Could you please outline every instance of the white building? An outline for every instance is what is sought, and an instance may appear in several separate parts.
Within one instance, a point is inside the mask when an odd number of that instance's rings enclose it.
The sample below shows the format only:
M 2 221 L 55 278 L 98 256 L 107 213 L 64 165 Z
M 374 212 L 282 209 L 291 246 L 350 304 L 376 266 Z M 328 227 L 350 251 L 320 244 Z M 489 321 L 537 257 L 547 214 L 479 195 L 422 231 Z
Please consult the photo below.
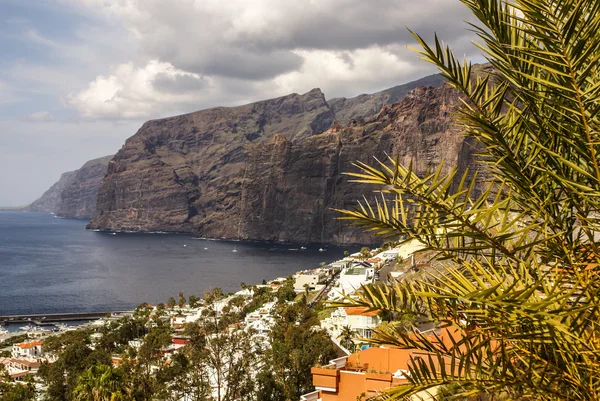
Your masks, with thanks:
M 363 262 L 355 263 L 355 264 L 348 268 L 344 269 L 341 273 L 339 280 L 339 287 L 338 291 L 343 295 L 347 295 L 352 293 L 361 288 L 361 286 L 373 282 L 374 276 L 374 269 L 370 264 Z
M 43 350 L 42 348 L 43 344 L 43 340 L 35 340 L 33 341 L 27 341 L 13 345 L 12 352 L 13 358 L 29 358 L 36 359 L 40 358 L 43 354 Z
M 305 287 L 303 286 L 308 285 L 309 289 L 314 290 L 319 284 L 323 284 L 327 281 L 328 277 L 327 271 L 324 269 L 315 269 L 306 271 L 300 273 L 295 276 L 294 289 L 297 293 L 298 292 L 304 291 Z
M 355 333 L 354 338 L 357 340 L 361 338 L 371 338 L 373 329 L 377 327 L 382 323 L 381 319 L 378 315 L 378 311 L 369 311 L 364 307 L 349 307 L 345 308 L 339 307 L 332 312 L 331 316 L 321 321 L 321 327 L 329 332 L 331 337 L 339 340 L 343 328 L 347 326 Z

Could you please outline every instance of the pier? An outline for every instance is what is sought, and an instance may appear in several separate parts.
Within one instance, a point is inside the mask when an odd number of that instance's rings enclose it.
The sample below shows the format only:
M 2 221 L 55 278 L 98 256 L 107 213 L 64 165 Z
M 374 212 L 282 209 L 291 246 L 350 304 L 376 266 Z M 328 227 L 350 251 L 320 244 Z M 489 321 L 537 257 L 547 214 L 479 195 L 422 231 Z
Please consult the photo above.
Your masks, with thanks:
M 11 315 L 5 316 L 0 316 L 0 324 L 19 323 L 31 323 L 39 326 L 50 325 L 54 323 L 61 322 L 84 320 L 93 320 L 101 318 L 108 315 L 112 316 L 127 313 L 126 311 L 122 311 L 116 312 L 112 311 L 110 312 L 94 312 L 72 313 L 50 314 Z

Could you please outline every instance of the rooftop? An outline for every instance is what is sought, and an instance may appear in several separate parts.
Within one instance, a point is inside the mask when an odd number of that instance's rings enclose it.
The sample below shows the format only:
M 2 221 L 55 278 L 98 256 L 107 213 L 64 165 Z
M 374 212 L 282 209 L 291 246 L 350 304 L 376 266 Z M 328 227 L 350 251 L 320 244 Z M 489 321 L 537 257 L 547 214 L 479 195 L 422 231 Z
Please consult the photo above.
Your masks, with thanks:
M 347 315 L 355 315 L 370 316 L 374 316 L 378 315 L 379 311 L 380 310 L 369 310 L 369 308 L 365 307 L 346 307 L 345 310 Z

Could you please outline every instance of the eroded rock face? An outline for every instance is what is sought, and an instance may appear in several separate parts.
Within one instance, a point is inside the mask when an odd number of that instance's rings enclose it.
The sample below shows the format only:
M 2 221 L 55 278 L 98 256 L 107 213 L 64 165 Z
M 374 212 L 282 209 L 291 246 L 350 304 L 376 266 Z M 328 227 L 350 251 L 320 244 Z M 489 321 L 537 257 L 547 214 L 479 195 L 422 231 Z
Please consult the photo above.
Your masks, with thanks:
M 219 108 L 146 123 L 124 146 L 111 161 L 98 197 L 97 212 L 89 227 L 114 230 L 197 232 L 200 236 L 310 243 L 315 242 L 343 244 L 380 242 L 337 219 L 331 208 L 349 208 L 372 189 L 348 181 L 343 172 L 353 170 L 351 163 L 357 160 L 372 162 L 373 156 L 398 155 L 403 164 L 411 162 L 419 173 L 446 160 L 445 168 L 472 165 L 472 152 L 452 120 L 451 111 L 460 104 L 458 93 L 446 86 L 436 88 L 419 88 L 412 91 L 397 104 L 384 106 L 376 116 L 364 119 L 350 117 L 348 125 L 332 124 L 336 116 L 320 91 L 314 90 L 302 96 L 294 95 L 235 108 Z
M 353 119 L 362 119 L 369 118 L 379 113 L 383 106 L 396 103 L 400 101 L 412 90 L 419 87 L 440 87 L 445 81 L 443 77 L 437 73 L 405 84 L 396 86 L 373 94 L 364 94 L 351 98 L 335 98 L 328 101 L 335 113 L 337 120 L 343 124 L 347 124 Z
M 356 171 L 352 163 L 359 160 L 373 165 L 375 157 L 383 161 L 388 153 L 406 165 L 412 161 L 414 170 L 421 173 L 445 160 L 445 173 L 456 165 L 473 165 L 473 153 L 463 151 L 471 148 L 454 124 L 450 113 L 458 104 L 458 93 L 448 87 L 438 88 L 420 88 L 413 91 L 400 103 L 384 107 L 378 115 L 363 124 L 350 124 L 344 128 L 334 127 L 322 135 L 317 135 L 295 144 L 278 137 L 266 144 L 259 145 L 250 152 L 239 204 L 237 222 L 234 214 L 220 217 L 220 226 L 238 227 L 229 234 L 237 238 L 303 242 L 326 242 L 338 244 L 358 243 L 363 244 L 382 242 L 345 222 L 335 219 L 340 216 L 333 209 L 347 209 L 356 205 L 356 201 L 372 193 L 373 187 L 349 182 L 343 172 Z M 210 234 L 212 225 L 205 230 Z
M 49 212 L 55 213 L 61 200 L 61 195 L 64 188 L 68 183 L 72 176 L 74 175 L 75 171 L 72 171 L 63 173 L 58 181 L 54 184 L 39 198 L 24 209 L 28 211 L 46 212 L 51 213 Z
M 27 207 L 26 210 L 35 211 L 51 212 L 61 217 L 72 218 L 86 218 L 91 219 L 95 212 L 97 194 L 107 170 L 108 164 L 113 155 L 95 159 L 87 162 L 80 168 L 74 171 L 62 174 L 60 180 L 56 183 L 37 200 Z
M 180 116 L 147 122 L 125 144 L 110 163 L 107 176 L 99 193 L 97 213 L 89 226 L 93 228 L 141 231 L 196 231 L 201 227 L 212 225 L 213 220 L 234 211 L 239 199 L 249 149 L 272 138 L 276 133 L 284 136 L 287 140 L 295 142 L 325 131 L 333 122 L 334 115 L 319 88 L 302 95 L 296 94 L 233 108 L 215 108 Z M 215 223 L 211 236 L 229 236 L 233 227 L 220 227 Z
M 91 219 L 95 213 L 97 195 L 107 171 L 108 165 L 113 156 L 111 155 L 86 162 L 81 168 L 75 171 L 63 189 L 60 195 L 61 199 L 56 208 L 56 214 L 61 217 L 74 218 L 84 218 Z

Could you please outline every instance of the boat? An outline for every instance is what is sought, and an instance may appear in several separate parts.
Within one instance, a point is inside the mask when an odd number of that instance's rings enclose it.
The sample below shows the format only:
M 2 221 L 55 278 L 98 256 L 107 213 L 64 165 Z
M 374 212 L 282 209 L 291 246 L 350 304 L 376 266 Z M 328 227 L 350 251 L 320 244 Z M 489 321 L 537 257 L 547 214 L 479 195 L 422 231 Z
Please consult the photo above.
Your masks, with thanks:
M 319 247 L 319 252 L 324 252 L 325 250 L 326 249 L 320 248 Z
M 306 250 L 307 248 L 305 246 L 301 246 L 300 250 L 301 249 L 302 250 Z
M 237 253 L 237 250 L 235 246 L 234 245 L 234 249 L 231 251 L 235 253 L 236 251 Z
M 112 232 L 112 233 L 109 234 L 111 235 L 117 235 L 117 233 L 116 232 Z
M 0 336 L 3 336 L 9 333 L 9 331 L 3 328 L 0 328 Z
M 32 325 L 27 325 L 25 326 L 19 327 L 19 330 L 22 331 L 26 332 L 30 332 L 35 330 L 35 327 Z
M 185 245 L 184 243 L 183 247 L 187 247 L 186 243 Z

